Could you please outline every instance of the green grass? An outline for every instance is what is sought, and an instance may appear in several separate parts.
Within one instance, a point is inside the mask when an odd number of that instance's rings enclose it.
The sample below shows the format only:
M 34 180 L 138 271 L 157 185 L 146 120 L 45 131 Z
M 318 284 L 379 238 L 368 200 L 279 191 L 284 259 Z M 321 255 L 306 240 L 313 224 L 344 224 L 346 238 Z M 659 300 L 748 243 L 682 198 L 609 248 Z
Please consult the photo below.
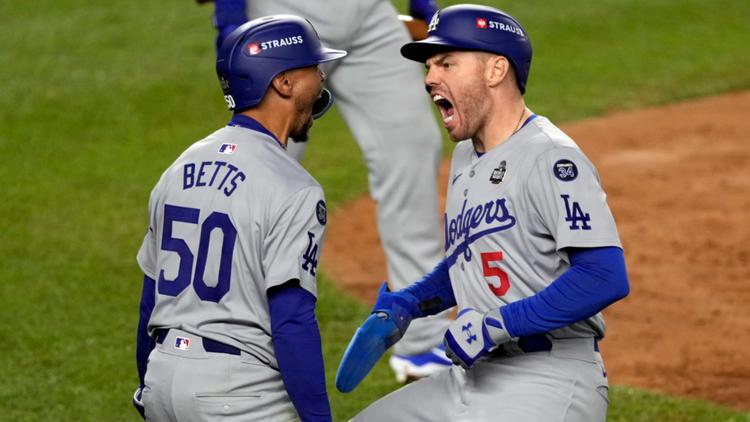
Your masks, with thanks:
M 10 1 L 0 3 L 0 183 L 0 374 L 0 421 L 138 421 L 128 401 L 136 380 L 133 356 L 140 274 L 134 258 L 145 228 L 147 197 L 162 170 L 188 145 L 223 124 L 228 119 L 213 71 L 213 33 L 209 23 L 210 7 L 197 7 L 191 2 L 44 0 L 32 2 Z M 530 33 L 536 49 L 527 101 L 534 110 L 560 121 L 750 87 L 750 58 L 741 42 L 750 38 L 750 27 L 742 20 L 750 14 L 750 1 L 568 0 L 502 1 L 503 8 L 519 17 Z M 366 192 L 366 174 L 358 149 L 339 117 L 333 114 L 317 124 L 305 164 L 321 182 L 333 207 Z M 683 400 L 621 387 L 612 389 L 611 420 L 663 421 L 748 420 L 748 416 L 705 403 Z M 322 277 L 319 314 L 330 383 L 346 342 L 368 311 Z M 396 386 L 383 362 L 355 393 L 346 396 L 329 389 L 337 420 L 344 419 Z

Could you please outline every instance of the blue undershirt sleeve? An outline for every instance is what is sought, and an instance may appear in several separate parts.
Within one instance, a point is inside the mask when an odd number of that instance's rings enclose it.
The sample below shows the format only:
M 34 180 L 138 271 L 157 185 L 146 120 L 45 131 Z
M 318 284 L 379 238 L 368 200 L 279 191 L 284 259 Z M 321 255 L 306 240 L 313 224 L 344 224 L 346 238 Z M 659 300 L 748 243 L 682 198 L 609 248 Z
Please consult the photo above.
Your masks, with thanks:
M 543 333 L 566 326 L 594 315 L 616 301 L 629 295 L 629 284 L 626 271 L 623 250 L 617 247 L 601 247 L 599 248 L 571 248 L 567 249 L 571 264 L 570 268 L 546 288 L 532 296 L 509 304 L 500 308 L 507 330 L 511 336 L 517 337 Z
M 400 291 L 414 296 L 417 300 L 417 306 L 420 313 L 412 317 L 422 317 L 439 313 L 456 305 L 456 302 L 449 275 L 447 259 L 444 259 L 429 273 L 416 282 Z
M 429 22 L 434 14 L 438 9 L 437 5 L 434 0 L 409 0 L 409 14 L 416 19 L 420 19 Z
M 300 287 L 297 280 L 291 280 L 281 285 L 269 289 L 268 294 L 273 344 L 281 375 L 288 394 L 302 421 L 331 421 L 331 412 L 326 389 L 325 374 L 320 333 L 315 314 L 316 298 L 308 291 Z
M 216 42 L 217 52 L 223 41 L 232 31 L 248 21 L 246 13 L 246 0 L 214 0 L 215 5 L 214 20 L 214 25 L 218 32 Z
M 136 338 L 136 361 L 140 385 L 144 386 L 144 379 L 147 367 L 148 356 L 155 345 L 154 341 L 148 334 L 148 325 L 155 303 L 155 280 L 144 275 L 143 285 L 140 304 L 139 320 Z

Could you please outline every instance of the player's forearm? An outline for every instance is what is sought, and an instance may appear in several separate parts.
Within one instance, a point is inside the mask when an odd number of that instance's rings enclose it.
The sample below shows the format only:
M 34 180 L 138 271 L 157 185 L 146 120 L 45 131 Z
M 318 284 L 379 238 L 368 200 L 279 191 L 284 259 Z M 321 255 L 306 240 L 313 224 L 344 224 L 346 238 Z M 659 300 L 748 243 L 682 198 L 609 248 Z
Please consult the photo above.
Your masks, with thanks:
M 570 251 L 571 267 L 549 286 L 537 294 L 502 307 L 501 312 L 510 336 L 516 337 L 542 333 L 561 328 L 594 315 L 616 301 L 621 299 L 629 294 L 629 286 L 622 249 L 614 247 L 578 249 Z
M 438 8 L 434 0 L 409 0 L 409 14 L 415 18 L 424 20 L 429 21 Z
M 216 43 L 217 49 L 221 46 L 224 40 L 230 33 L 243 24 L 248 21 L 246 10 L 246 0 L 215 0 L 214 25 L 218 32 Z
M 449 274 L 447 261 L 443 260 L 429 273 L 419 280 L 401 291 L 414 297 L 417 301 L 417 307 L 420 312 L 412 317 L 422 317 L 439 313 L 456 305 L 455 296 L 452 287 Z
M 218 29 L 228 25 L 234 25 L 235 28 L 247 22 L 246 5 L 246 0 L 215 0 L 215 24 Z
M 285 286 L 269 291 L 269 304 L 272 328 L 272 339 L 280 372 L 288 394 L 302 421 L 331 421 L 331 415 L 325 381 L 325 372 L 323 360 L 320 334 L 314 312 L 315 306 L 315 297 L 299 286 Z
M 155 302 L 155 281 L 147 276 L 144 275 L 143 285 L 140 306 L 140 313 L 136 339 L 136 361 L 140 383 L 142 385 L 144 385 L 144 379 L 149 355 L 154 346 L 153 340 L 148 334 L 147 328 Z

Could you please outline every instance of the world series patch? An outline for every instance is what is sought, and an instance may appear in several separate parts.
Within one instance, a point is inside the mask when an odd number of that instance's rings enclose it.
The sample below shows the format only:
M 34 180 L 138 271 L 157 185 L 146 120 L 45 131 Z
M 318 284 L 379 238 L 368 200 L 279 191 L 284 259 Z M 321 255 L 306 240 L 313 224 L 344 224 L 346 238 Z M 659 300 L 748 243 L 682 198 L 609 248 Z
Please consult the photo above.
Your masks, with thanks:
M 570 160 L 566 159 L 561 159 L 556 162 L 553 167 L 553 172 L 556 178 L 562 181 L 566 182 L 571 181 L 577 178 L 578 174 L 577 166 Z
M 494 169 L 489 179 L 490 182 L 494 184 L 498 184 L 502 182 L 506 173 L 507 164 L 505 160 L 502 160 L 498 166 L 498 167 Z

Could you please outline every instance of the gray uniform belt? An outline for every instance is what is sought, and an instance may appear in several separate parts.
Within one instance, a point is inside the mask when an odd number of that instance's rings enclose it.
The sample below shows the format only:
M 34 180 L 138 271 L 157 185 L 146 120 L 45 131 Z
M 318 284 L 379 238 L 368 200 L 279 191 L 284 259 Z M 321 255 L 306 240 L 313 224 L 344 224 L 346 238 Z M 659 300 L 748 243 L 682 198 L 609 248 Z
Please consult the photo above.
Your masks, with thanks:
M 221 353 L 235 355 L 242 355 L 239 348 L 206 338 L 202 338 L 203 347 L 206 352 L 217 353 Z M 154 338 L 157 344 L 162 344 L 169 333 L 169 329 L 156 329 L 154 332 Z

